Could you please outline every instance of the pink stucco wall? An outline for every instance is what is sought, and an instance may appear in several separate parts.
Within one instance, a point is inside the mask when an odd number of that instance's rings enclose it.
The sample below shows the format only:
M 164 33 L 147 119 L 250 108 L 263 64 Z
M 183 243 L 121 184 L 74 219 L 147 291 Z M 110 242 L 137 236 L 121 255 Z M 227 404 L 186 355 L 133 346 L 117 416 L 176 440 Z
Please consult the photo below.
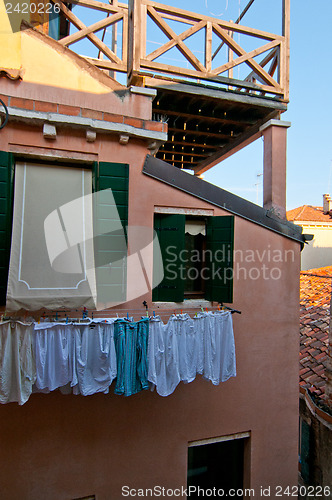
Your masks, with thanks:
M 237 377 L 216 387 L 200 378 L 188 385 L 181 384 L 171 396 L 163 398 L 149 391 L 127 398 L 112 394 L 86 397 L 60 394 L 34 394 L 22 408 L 12 403 L 0 407 L 1 446 L 0 451 L 0 481 L 3 499 L 72 499 L 95 494 L 98 500 L 120 499 L 122 485 L 143 488 L 159 485 L 171 488 L 186 486 L 188 441 L 250 431 L 249 459 L 246 464 L 250 487 L 255 489 L 257 497 L 261 487 L 293 486 L 297 484 L 298 369 L 298 281 L 300 266 L 300 244 L 239 217 L 235 217 L 235 264 L 245 269 L 234 280 L 234 307 L 243 313 L 233 316 L 237 359 Z M 69 134 L 68 129 L 58 130 L 57 141 L 50 142 L 43 138 L 41 129 L 10 124 L 1 131 L 0 149 L 17 151 L 22 147 L 31 147 L 37 154 L 48 149 L 79 152 L 100 161 L 124 162 L 130 165 L 129 190 L 129 224 L 146 226 L 152 230 L 154 206 L 213 209 L 216 216 L 227 212 L 141 174 L 147 146 L 143 141 L 130 139 L 127 146 L 120 145 L 116 136 L 97 135 L 96 143 L 87 143 L 83 132 L 78 130 Z M 245 276 L 254 266 L 260 269 L 264 263 L 270 269 L 277 266 L 279 279 L 264 279 L 262 270 L 259 278 Z M 151 304 L 151 292 L 124 307 L 141 307 L 144 298 Z M 273 262 L 271 255 L 272 250 L 279 250 L 284 257 L 282 262 Z M 255 262 L 248 262 L 247 249 L 254 251 Z

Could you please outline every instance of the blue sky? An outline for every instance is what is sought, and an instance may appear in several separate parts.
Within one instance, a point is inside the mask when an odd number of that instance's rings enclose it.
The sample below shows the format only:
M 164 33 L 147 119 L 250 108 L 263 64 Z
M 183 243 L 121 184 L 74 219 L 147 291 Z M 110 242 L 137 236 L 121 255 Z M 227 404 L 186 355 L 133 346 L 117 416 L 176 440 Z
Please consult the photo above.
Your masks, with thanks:
M 332 192 L 332 138 L 331 115 L 332 110 L 330 84 L 332 76 L 331 53 L 331 34 L 332 4 L 331 0 L 317 0 L 313 3 L 306 0 L 291 0 L 291 52 L 290 75 L 290 101 L 287 112 L 282 115 L 282 119 L 293 123 L 288 132 L 287 165 L 287 210 L 306 204 L 321 206 L 323 193 Z M 263 143 L 260 139 L 251 145 L 206 173 L 205 179 L 233 192 L 256 203 L 258 189 L 258 203 L 262 204 L 262 177 L 256 177 L 262 171 L 263 159 Z M 256 0 L 252 7 L 252 15 L 246 14 L 242 23 L 256 28 L 254 16 L 261 22 L 260 6 L 274 2 L 274 0 Z M 210 0 L 207 5 L 218 5 L 224 1 Z M 246 1 L 240 3 L 246 5 Z
M 332 194 L 332 138 L 330 122 L 331 108 L 331 98 L 328 86 L 332 80 L 332 70 L 330 50 L 331 46 L 330 37 L 332 14 L 332 0 L 318 0 L 314 2 L 306 0 L 291 0 L 291 55 L 290 78 L 290 103 L 287 111 L 282 115 L 282 119 L 293 123 L 288 132 L 287 195 L 287 210 L 305 204 L 322 205 L 322 195 L 328 192 Z M 262 204 L 263 141 L 260 139 L 205 173 L 205 179 L 255 203 Z M 180 0 L 163 0 L 161 3 L 212 16 L 225 20 L 235 20 L 250 0 Z M 255 0 L 252 6 L 242 20 L 242 24 L 266 31 L 281 34 L 282 0 Z M 154 51 L 165 39 L 160 31 L 152 29 L 148 35 L 147 47 Z M 188 41 L 188 45 L 198 58 L 203 54 L 203 40 L 197 36 Z M 173 49 L 169 54 L 169 65 L 175 60 L 180 61 L 182 57 L 178 49 Z M 235 34 L 235 40 L 246 48 L 245 36 Z M 82 55 L 86 52 L 79 47 L 79 43 L 70 47 Z M 234 79 L 243 76 L 240 69 L 234 68 Z M 106 44 L 112 38 L 109 32 L 105 39 Z M 74 11 L 78 16 L 80 7 L 75 7 Z M 90 18 L 88 24 L 95 20 Z M 175 23 L 173 29 L 177 31 Z M 182 28 L 177 30 L 182 33 Z

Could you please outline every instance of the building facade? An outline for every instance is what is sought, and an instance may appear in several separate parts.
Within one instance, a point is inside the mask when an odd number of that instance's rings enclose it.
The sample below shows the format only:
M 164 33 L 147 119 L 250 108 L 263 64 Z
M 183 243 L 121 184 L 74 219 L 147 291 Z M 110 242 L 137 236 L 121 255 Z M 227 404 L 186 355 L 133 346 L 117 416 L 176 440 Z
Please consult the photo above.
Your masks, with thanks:
M 236 355 L 236 376 L 215 386 L 198 376 L 191 384 L 180 384 L 168 398 L 147 390 L 129 397 L 102 393 L 87 396 L 51 391 L 48 395 L 36 391 L 22 407 L 13 402 L 1 406 L 2 445 L 0 453 L 1 479 L 7 498 L 44 499 L 77 498 L 118 499 L 164 488 L 180 493 L 193 479 L 203 473 L 202 485 L 237 489 L 238 498 L 245 497 L 243 490 L 250 489 L 257 495 L 264 489 L 271 492 L 297 484 L 298 428 L 298 279 L 300 268 L 300 253 L 304 240 L 301 230 L 285 220 L 286 123 L 278 119 L 276 108 L 269 110 L 248 135 L 265 134 L 265 208 L 261 208 L 204 181 L 154 156 L 161 145 L 169 140 L 166 122 L 153 120 L 154 97 L 160 90 L 134 85 L 124 87 L 89 62 L 34 28 L 24 25 L 23 31 L 2 35 L 5 49 L 1 57 L 0 95 L 8 113 L 8 121 L 0 131 L 2 206 L 1 284 L 3 324 L 32 321 L 39 326 L 47 317 L 59 322 L 93 313 L 95 320 L 128 315 L 137 320 L 144 314 L 160 314 L 165 323 L 174 312 L 193 316 L 200 310 L 216 311 L 221 303 L 242 313 L 233 315 Z M 83 268 L 90 287 L 87 292 L 79 269 L 82 230 L 92 226 L 94 265 Z M 69 204 L 78 199 L 87 200 L 84 210 Z M 87 261 L 91 247 L 88 235 L 84 233 Z M 243 107 L 257 103 L 245 94 Z M 218 105 L 228 107 L 230 101 L 220 97 Z M 163 268 L 156 266 L 157 254 L 162 257 Z

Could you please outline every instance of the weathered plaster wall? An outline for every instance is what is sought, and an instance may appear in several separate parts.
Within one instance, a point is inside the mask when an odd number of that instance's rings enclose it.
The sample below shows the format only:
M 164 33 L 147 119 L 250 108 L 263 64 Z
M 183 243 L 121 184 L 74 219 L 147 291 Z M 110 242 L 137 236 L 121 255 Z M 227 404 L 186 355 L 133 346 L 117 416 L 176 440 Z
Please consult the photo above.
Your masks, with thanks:
M 7 498 L 60 500 L 96 494 L 98 500 L 121 499 L 121 486 L 148 487 L 159 485 L 171 488 L 185 486 L 187 470 L 187 446 L 189 441 L 247 431 L 251 433 L 249 456 L 246 466 L 250 476 L 250 486 L 258 493 L 259 487 L 297 485 L 298 377 L 298 281 L 300 262 L 300 248 L 299 244 L 236 216 L 235 221 L 235 265 L 243 268 L 234 279 L 234 306 L 243 313 L 233 316 L 237 358 L 237 377 L 215 387 L 200 378 L 188 385 L 180 385 L 172 396 L 164 398 L 148 391 L 129 398 L 100 394 L 91 397 L 36 394 L 22 407 L 10 403 L 0 408 L 1 447 L 0 452 L 0 482 L 5 485 Z M 130 139 L 127 146 L 120 145 L 117 138 L 110 135 L 97 135 L 96 143 L 86 143 L 84 132 L 78 130 L 71 133 L 59 130 L 55 142 L 44 139 L 40 128 L 7 125 L 1 134 L 1 150 L 11 150 L 19 145 L 37 153 L 54 148 L 59 151 L 79 152 L 82 159 L 121 162 L 130 164 L 129 197 L 129 224 L 153 228 L 153 211 L 155 206 L 213 209 L 215 216 L 228 213 L 140 173 L 148 149 L 143 141 Z M 141 307 L 145 298 L 151 306 L 151 291 L 124 307 Z M 265 279 L 261 265 L 279 270 Z M 277 263 L 273 259 L 272 250 L 278 250 L 282 257 Z M 257 267 L 259 276 L 251 271 Z

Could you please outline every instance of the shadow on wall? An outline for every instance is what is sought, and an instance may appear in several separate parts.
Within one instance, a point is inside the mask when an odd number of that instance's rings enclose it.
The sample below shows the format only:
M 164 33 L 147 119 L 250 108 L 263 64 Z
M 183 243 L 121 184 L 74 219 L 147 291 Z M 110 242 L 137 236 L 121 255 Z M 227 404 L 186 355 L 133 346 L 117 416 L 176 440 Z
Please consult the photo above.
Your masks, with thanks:
M 316 269 L 321 267 L 332 266 L 332 246 L 315 246 L 315 240 L 314 240 L 305 245 L 301 255 L 301 271 L 312 269 Z

